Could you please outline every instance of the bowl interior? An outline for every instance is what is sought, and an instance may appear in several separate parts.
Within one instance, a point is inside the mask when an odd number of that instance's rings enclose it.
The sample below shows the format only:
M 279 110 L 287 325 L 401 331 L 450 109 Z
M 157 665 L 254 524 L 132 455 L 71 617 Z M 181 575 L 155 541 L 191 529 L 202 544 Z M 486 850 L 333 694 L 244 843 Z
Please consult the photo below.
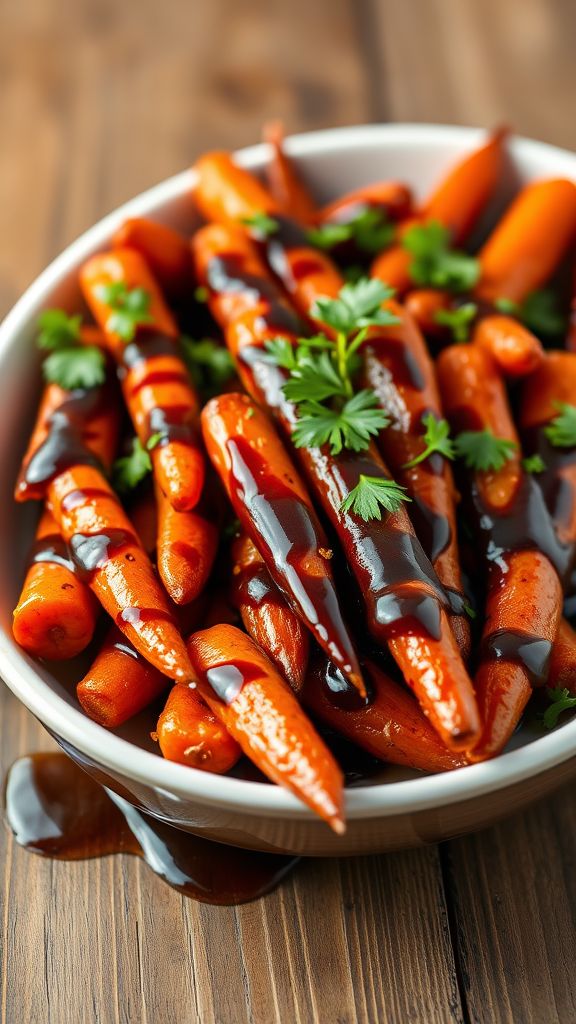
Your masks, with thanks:
M 8 684 L 37 716 L 54 731 L 108 765 L 182 793 L 198 787 L 207 799 L 231 802 L 253 799 L 258 786 L 261 810 L 286 811 L 307 815 L 288 794 L 261 784 L 212 777 L 166 762 L 149 752 L 155 748 L 148 736 L 156 718 L 150 710 L 118 730 L 115 738 L 82 716 L 74 695 L 74 682 L 79 678 L 80 666 L 72 662 L 57 671 L 32 661 L 12 641 L 10 626 L 36 513 L 31 506 L 15 506 L 12 497 L 13 483 L 31 424 L 40 387 L 37 355 L 34 350 L 34 326 L 39 310 L 56 304 L 74 310 L 82 306 L 76 278 L 79 265 L 93 252 L 105 247 L 113 231 L 127 215 L 145 214 L 190 233 L 196 222 L 190 195 L 193 173 L 184 172 L 139 197 L 107 217 L 66 250 L 36 281 L 0 327 L 0 564 L 0 669 Z M 398 178 L 408 183 L 422 195 L 457 157 L 476 145 L 482 135 L 477 130 L 434 126 L 378 126 L 320 132 L 290 139 L 290 149 L 319 199 L 325 201 L 353 188 L 379 179 Z M 492 765 L 478 765 L 446 776 L 433 792 L 459 800 L 484 785 L 498 785 L 520 773 L 529 774 L 571 755 L 576 747 L 576 721 L 545 738 L 527 724 L 518 731 L 507 754 Z M 518 185 L 541 176 L 564 175 L 576 178 L 576 157 L 550 146 L 514 139 L 502 184 L 481 225 L 484 234 Z M 432 782 L 413 773 L 386 768 L 348 795 L 349 813 L 380 810 L 410 794 L 418 801 L 425 801 Z M 259 169 L 268 154 L 262 145 L 239 153 L 242 164 Z M 521 759 L 513 759 L 529 743 Z M 415 779 L 408 788 L 401 780 Z

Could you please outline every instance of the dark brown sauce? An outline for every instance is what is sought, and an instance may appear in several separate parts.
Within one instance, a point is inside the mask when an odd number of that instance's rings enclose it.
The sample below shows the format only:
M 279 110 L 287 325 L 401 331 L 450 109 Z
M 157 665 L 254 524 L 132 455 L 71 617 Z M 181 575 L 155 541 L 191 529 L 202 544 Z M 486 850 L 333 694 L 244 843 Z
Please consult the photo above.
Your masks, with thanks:
M 195 445 L 197 437 L 197 432 L 195 424 L 191 422 L 192 412 L 189 406 L 172 406 L 168 407 L 155 407 L 150 411 L 146 428 L 146 437 L 149 439 L 155 435 L 161 435 L 155 444 L 162 445 L 176 441 L 184 444 Z
M 364 707 L 368 707 L 374 698 L 374 691 L 365 675 L 367 692 L 366 697 L 362 697 L 331 660 L 325 659 L 318 659 L 318 666 L 316 670 L 319 674 L 322 687 L 331 704 L 344 710 L 358 710 Z
M 208 263 L 206 270 L 206 278 L 209 287 L 218 294 L 231 293 L 241 293 L 255 305 L 265 304 L 268 308 L 260 314 L 260 329 L 276 330 L 297 335 L 304 331 L 299 318 L 283 300 L 278 287 L 272 281 L 244 270 L 244 255 L 229 254 L 212 258 Z
M 371 384 L 378 395 L 378 380 L 383 371 L 390 375 L 390 384 L 395 388 L 403 386 L 422 391 L 427 383 L 421 369 L 417 358 L 401 337 L 397 338 L 380 337 L 371 335 L 368 342 L 362 348 L 365 364 L 365 370 L 368 381 L 374 380 L 376 385 Z M 374 361 L 377 365 L 371 366 Z
M 414 493 L 410 507 L 410 515 L 417 535 L 428 557 L 432 563 L 447 549 L 451 542 L 452 534 L 450 523 L 447 517 L 436 512 L 418 495 Z
M 264 242 L 267 261 L 273 271 L 282 282 L 288 291 L 293 291 L 296 283 L 292 268 L 285 255 L 290 251 L 294 249 L 309 249 L 312 255 L 313 251 L 304 229 L 294 221 L 287 217 L 275 214 L 274 218 L 278 224 L 277 228 Z
M 102 533 L 92 535 L 76 534 L 71 537 L 69 547 L 76 571 L 80 578 L 90 579 L 95 570 L 103 567 L 108 560 L 119 553 L 123 547 L 134 545 L 138 543 L 134 535 L 128 531 L 121 529 L 109 529 Z
M 76 570 L 71 557 L 68 546 L 64 540 L 60 535 L 52 534 L 39 539 L 36 539 L 32 546 L 29 557 L 29 564 L 42 563 L 54 563 L 62 566 L 73 572 Z
M 541 490 L 548 510 L 557 528 L 561 529 L 570 525 L 576 498 L 573 487 L 568 479 L 562 475 L 562 469 L 576 464 L 576 448 L 563 448 L 552 446 L 541 427 L 524 432 L 523 441 L 527 455 L 538 454 L 542 459 L 545 466 L 544 471 L 535 475 L 534 479 Z
M 154 357 L 178 355 L 177 340 L 160 332 L 147 330 L 141 326 L 135 339 L 124 346 L 121 356 L 120 370 L 124 372 L 132 368 L 138 363 Z
M 62 860 L 81 860 L 117 853 L 128 853 L 140 856 L 155 873 L 174 889 L 192 899 L 215 905 L 235 905 L 259 898 L 277 886 L 288 872 L 298 862 L 298 858 L 248 851 L 227 846 L 198 837 L 155 819 L 117 795 L 104 789 L 63 753 L 45 753 L 19 758 L 10 769 L 5 787 L 5 811 L 7 823 L 19 845 L 44 857 Z
M 482 660 L 502 660 L 519 664 L 526 670 L 532 686 L 536 687 L 545 685 L 548 677 L 549 662 L 552 649 L 552 645 L 548 640 L 518 631 L 508 630 L 499 630 L 482 640 L 480 656 Z
M 103 391 L 99 387 L 87 390 L 75 390 L 51 415 L 48 420 L 48 432 L 46 438 L 31 458 L 25 470 L 24 480 L 27 485 L 34 487 L 46 485 L 59 474 L 76 465 L 89 465 L 101 468 L 101 463 L 86 445 L 83 434 L 87 421 L 99 413 L 103 400 Z

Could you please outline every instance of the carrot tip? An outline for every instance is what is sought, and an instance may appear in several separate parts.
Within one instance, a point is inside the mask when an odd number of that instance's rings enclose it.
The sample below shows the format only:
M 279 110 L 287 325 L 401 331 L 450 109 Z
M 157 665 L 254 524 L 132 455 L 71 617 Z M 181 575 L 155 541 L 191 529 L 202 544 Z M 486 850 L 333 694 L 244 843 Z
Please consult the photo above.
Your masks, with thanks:
M 339 816 L 336 815 L 329 819 L 329 824 L 332 829 L 337 835 L 341 835 L 345 834 L 346 830 L 346 824 L 344 820 Z

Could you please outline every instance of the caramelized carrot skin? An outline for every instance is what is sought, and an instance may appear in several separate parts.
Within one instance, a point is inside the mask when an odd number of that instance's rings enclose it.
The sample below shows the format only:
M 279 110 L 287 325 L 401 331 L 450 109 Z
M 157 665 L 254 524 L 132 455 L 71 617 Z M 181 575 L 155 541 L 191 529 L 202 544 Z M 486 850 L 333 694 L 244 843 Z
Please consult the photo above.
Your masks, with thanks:
M 404 306 L 407 312 L 414 320 L 422 332 L 428 338 L 435 339 L 442 339 L 447 337 L 447 328 L 437 321 L 438 314 L 452 309 L 453 299 L 448 293 L 435 289 L 413 288 L 404 297 Z
M 27 572 L 17 606 L 13 615 L 13 634 L 16 642 L 34 657 L 50 660 L 67 660 L 79 654 L 91 641 L 96 624 L 97 604 L 91 592 L 75 574 L 71 563 L 63 564 L 68 558 L 65 544 L 60 536 L 56 522 L 50 512 L 46 510 L 42 514 L 36 533 L 36 557 L 41 557 L 42 561 L 33 561 Z M 50 550 L 54 551 L 54 560 L 50 560 Z
M 410 271 L 412 256 L 401 244 L 395 243 L 378 255 L 372 263 L 370 270 L 370 276 L 379 280 L 395 289 L 397 296 L 403 296 L 406 291 L 412 287 L 412 281 Z
M 200 212 L 206 220 L 237 224 L 259 212 L 263 212 L 273 215 L 280 212 L 279 206 L 265 187 L 249 172 L 235 164 L 228 152 L 210 152 L 200 157 L 196 162 L 193 169 L 198 176 L 194 194 L 196 204 Z
M 247 631 L 297 693 L 301 690 L 308 665 L 309 643 L 308 633 L 274 582 L 259 552 L 247 535 L 243 534 L 233 543 L 232 596 Z
M 476 292 L 479 297 L 489 302 L 504 297 L 520 303 L 531 292 L 540 287 L 548 280 L 576 235 L 576 187 L 573 182 L 563 179 L 552 179 L 531 183 L 523 188 L 506 212 L 479 253 L 481 276 Z
M 303 224 L 313 223 L 317 214 L 316 205 L 299 173 L 294 161 L 286 154 L 284 143 L 284 133 L 282 124 L 276 120 L 265 125 L 263 135 L 271 150 L 271 157 L 265 165 L 265 174 L 270 193 L 282 211 Z
M 116 728 L 140 712 L 161 694 L 169 684 L 169 679 L 145 660 L 114 625 L 106 636 L 100 650 L 88 671 L 77 686 L 77 697 L 85 713 L 94 721 L 106 728 Z
M 234 767 L 241 755 L 241 748 L 227 731 L 221 722 L 194 690 L 176 684 L 171 690 L 166 704 L 158 720 L 156 735 L 162 754 L 165 759 L 215 774 L 224 774 Z
M 485 348 L 491 355 L 502 372 L 508 377 L 521 377 L 532 373 L 544 360 L 544 350 L 538 338 L 514 318 L 506 315 L 494 314 L 483 317 L 476 326 L 472 336 L 473 343 Z
M 114 235 L 112 243 L 115 249 L 134 249 L 143 256 L 164 293 L 171 297 L 178 298 L 184 296 L 190 289 L 192 273 L 189 247 L 185 238 L 176 230 L 144 217 L 126 219 Z
M 196 510 L 189 512 L 177 512 L 159 488 L 157 489 L 158 525 L 157 548 L 157 563 L 160 576 L 170 598 L 178 605 L 188 604 L 200 595 L 208 581 L 218 547 L 218 528 L 216 522 L 210 520 L 206 514 Z
M 318 220 L 320 224 L 333 223 L 347 223 L 366 209 L 380 209 L 390 219 L 395 221 L 400 220 L 410 215 L 412 211 L 412 195 L 410 190 L 404 183 L 392 181 L 383 181 L 359 188 L 347 193 L 326 205 L 319 211 Z
M 343 814 L 342 772 L 301 708 L 291 690 L 252 640 L 233 626 L 221 625 L 194 634 L 189 640 L 188 649 L 195 673 L 199 693 L 249 758 L 273 781 L 289 789 L 340 834 L 344 829 Z M 216 688 L 232 684 L 228 703 L 219 696 Z
M 558 415 L 558 403 L 576 404 L 576 353 L 554 350 L 548 350 L 537 371 L 523 382 L 519 414 L 519 422 L 522 430 L 545 425 Z
M 576 632 L 565 618 L 561 618 L 555 640 L 553 645 L 550 659 L 548 679 L 548 688 L 567 688 L 571 694 L 576 694 Z
M 358 709 L 343 709 L 333 704 L 323 680 L 326 663 L 317 658 L 306 679 L 301 698 L 305 706 L 320 720 L 382 761 L 430 772 L 446 771 L 465 766 L 467 762 L 463 756 L 447 748 L 434 730 L 416 702 L 404 688 L 396 683 L 372 662 L 365 667 L 373 687 L 373 697 L 368 706 Z

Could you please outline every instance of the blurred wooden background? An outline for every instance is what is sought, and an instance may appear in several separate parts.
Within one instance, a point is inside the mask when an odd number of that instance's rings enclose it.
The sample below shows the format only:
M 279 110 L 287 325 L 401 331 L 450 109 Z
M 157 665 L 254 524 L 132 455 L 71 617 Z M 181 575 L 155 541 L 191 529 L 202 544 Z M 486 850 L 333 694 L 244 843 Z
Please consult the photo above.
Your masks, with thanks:
M 184 901 L 130 857 L 67 865 L 40 861 L 19 851 L 2 831 L 0 853 L 4 876 L 0 889 L 1 1021 L 179 1024 L 183 1021 L 224 1024 L 463 1022 L 537 1024 L 576 1021 L 575 904 L 576 799 L 567 789 L 550 801 L 488 832 L 424 851 L 363 860 L 307 863 L 276 893 L 248 907 L 216 909 Z M 513 125 L 518 132 L 576 149 L 574 109 L 576 6 L 571 0 L 96 0 L 0 0 L 0 316 L 49 260 L 86 227 L 126 198 L 187 165 L 203 148 L 245 145 L 257 139 L 263 119 L 281 116 L 290 131 L 386 119 Z M 46 735 L 4 690 L 0 697 L 2 771 L 19 754 L 50 746 Z

